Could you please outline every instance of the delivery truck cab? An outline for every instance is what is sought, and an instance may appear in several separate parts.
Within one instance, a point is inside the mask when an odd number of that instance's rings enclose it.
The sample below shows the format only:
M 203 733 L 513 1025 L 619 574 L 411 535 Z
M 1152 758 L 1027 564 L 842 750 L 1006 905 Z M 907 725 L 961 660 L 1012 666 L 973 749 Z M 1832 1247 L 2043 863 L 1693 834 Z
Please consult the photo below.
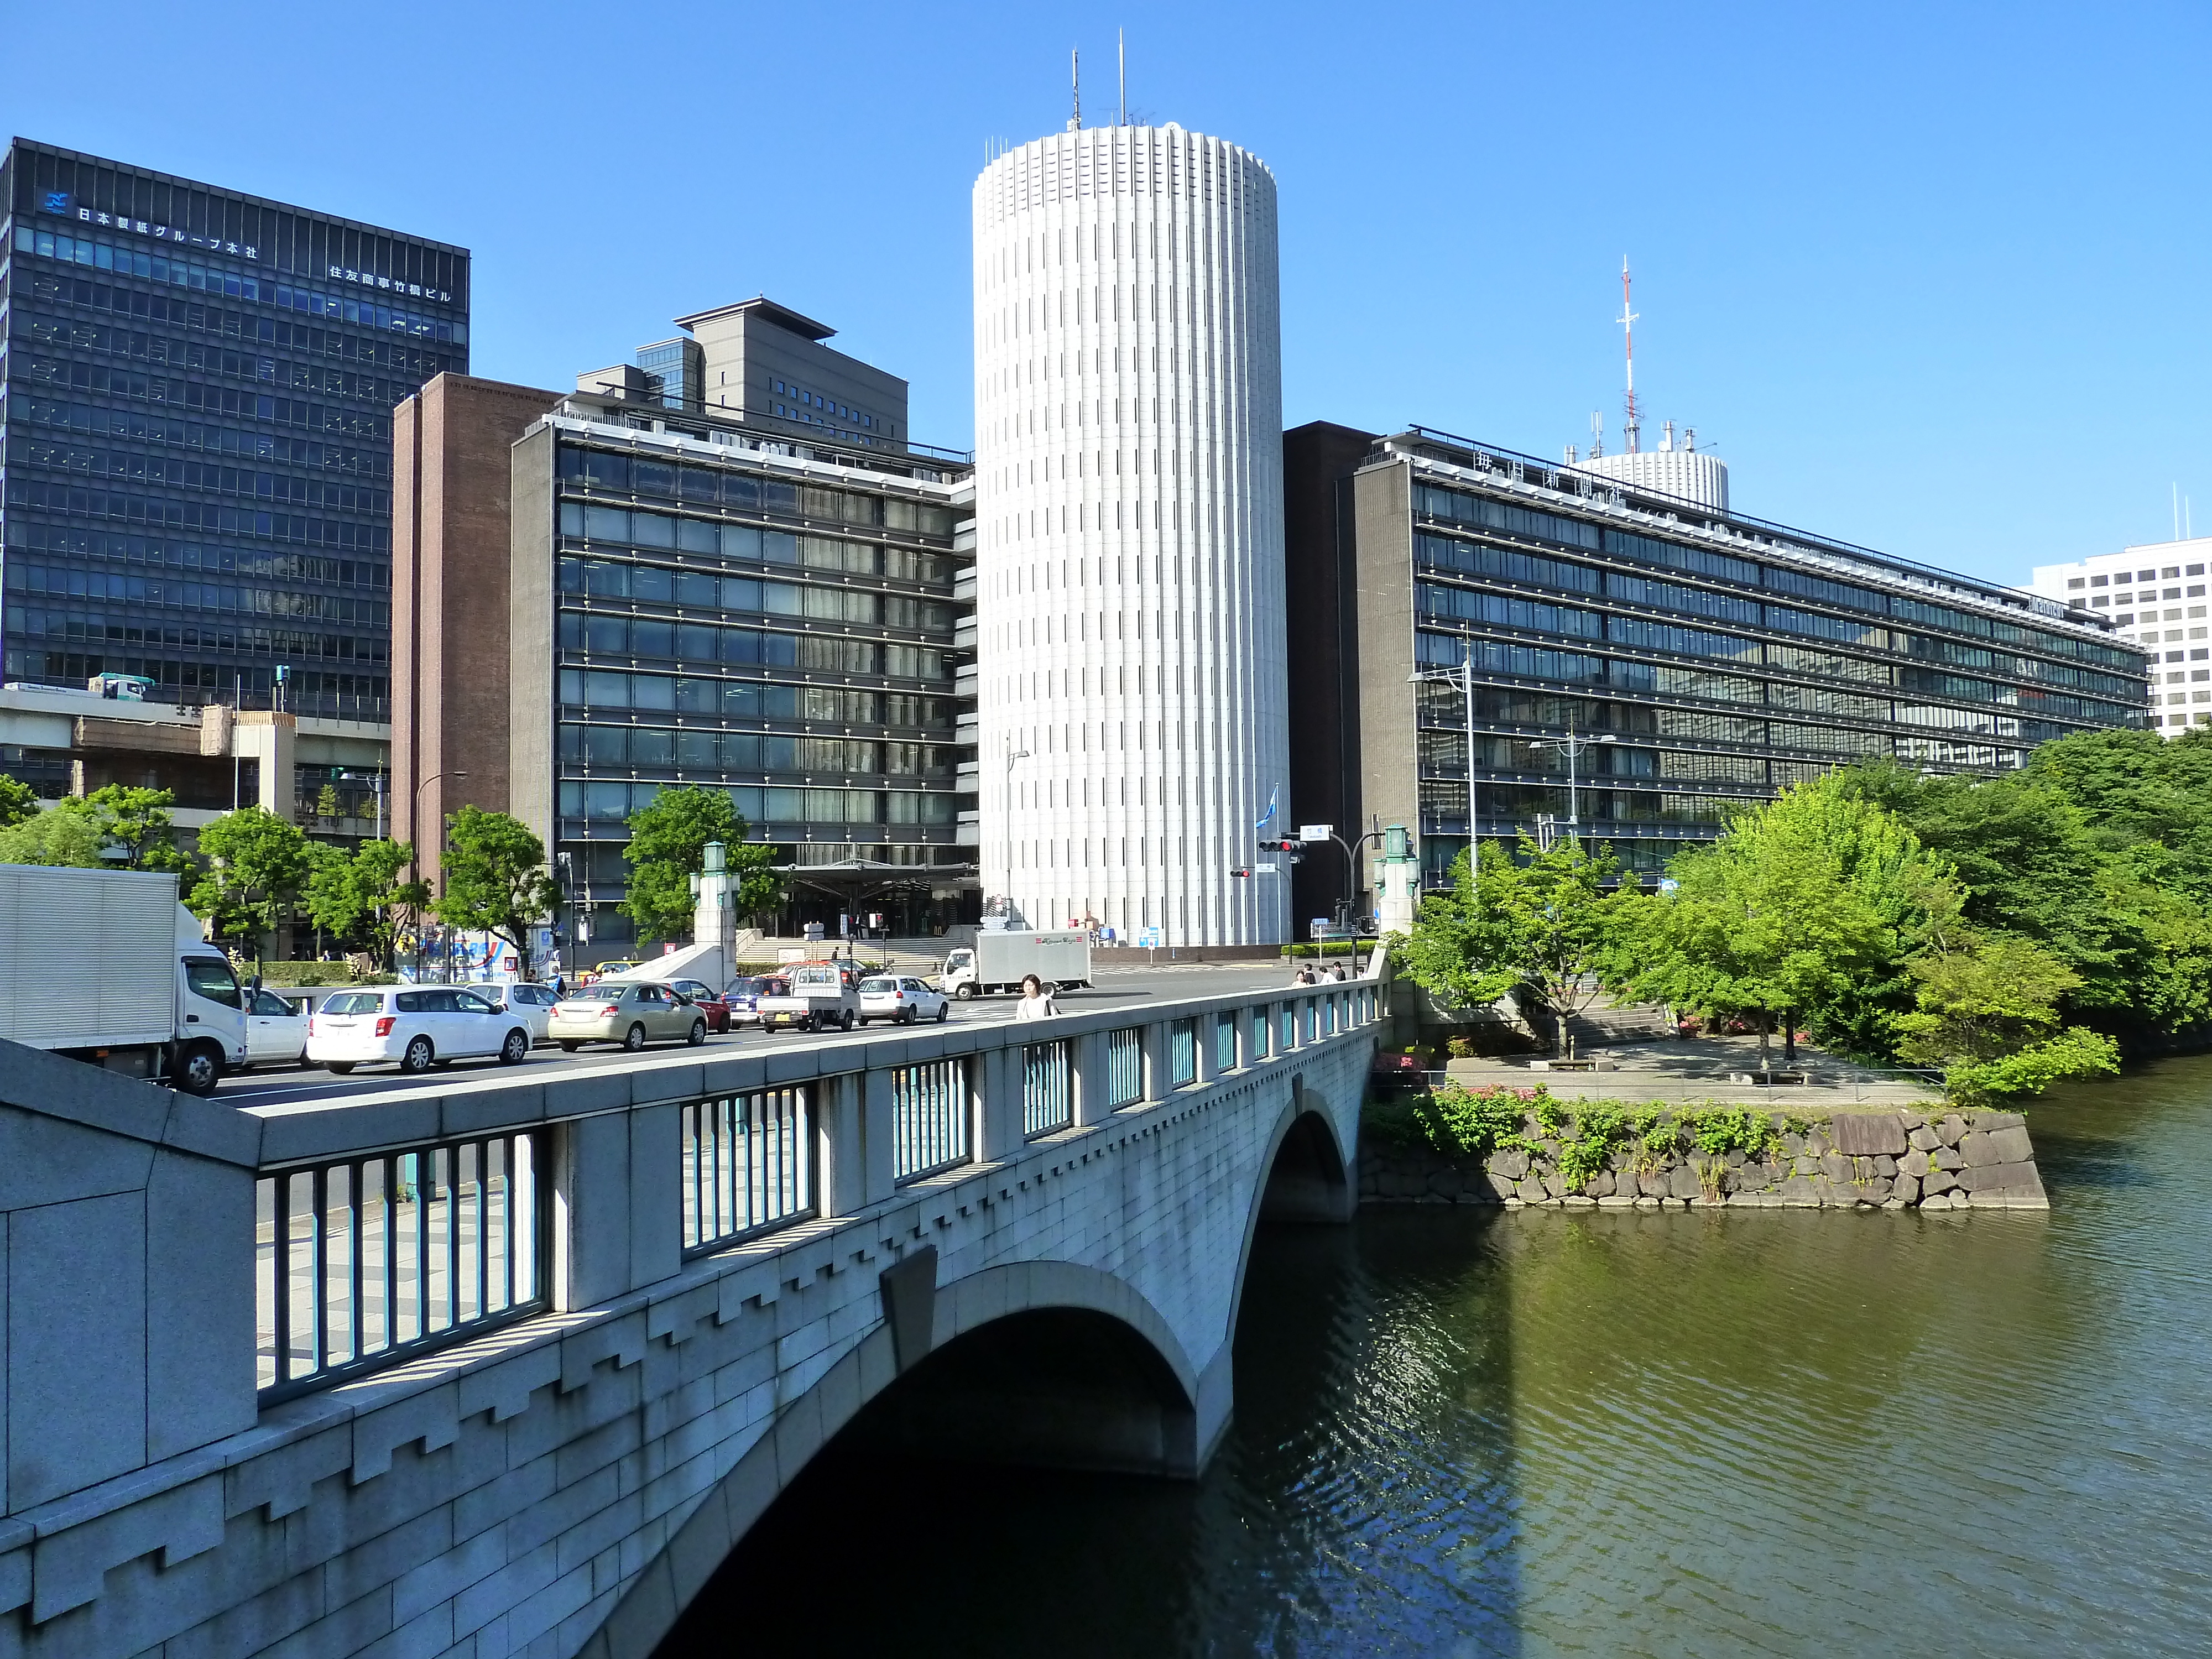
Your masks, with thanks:
M 222 953 L 202 940 L 200 921 L 177 901 L 178 878 L 168 873 L 0 865 L 0 1037 L 198 1094 L 212 1093 L 223 1073 L 246 1063 L 249 1000 Z M 63 963 L 92 963 L 89 972 L 63 972 Z

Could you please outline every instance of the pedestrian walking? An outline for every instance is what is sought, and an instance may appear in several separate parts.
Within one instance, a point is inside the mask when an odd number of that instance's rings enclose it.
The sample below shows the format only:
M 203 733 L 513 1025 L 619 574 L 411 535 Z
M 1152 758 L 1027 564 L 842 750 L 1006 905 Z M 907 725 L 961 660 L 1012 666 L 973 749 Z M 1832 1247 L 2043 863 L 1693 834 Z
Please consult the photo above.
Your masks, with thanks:
M 1334 966 L 1331 976 L 1334 981 L 1340 982 L 1348 980 L 1350 975 L 1345 964 L 1340 962 Z
M 1017 1020 L 1036 1020 L 1057 1016 L 1060 1012 L 1051 996 L 1046 993 L 1040 979 L 1035 974 L 1025 975 L 1022 982 L 1022 995 L 1017 1005 L 1015 1017 Z

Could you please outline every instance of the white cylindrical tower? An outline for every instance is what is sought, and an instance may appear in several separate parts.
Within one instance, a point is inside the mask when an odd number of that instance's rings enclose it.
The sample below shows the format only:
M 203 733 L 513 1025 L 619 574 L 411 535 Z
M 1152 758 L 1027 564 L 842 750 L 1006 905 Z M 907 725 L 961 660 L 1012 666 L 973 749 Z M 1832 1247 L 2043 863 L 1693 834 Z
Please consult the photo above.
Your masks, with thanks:
M 1264 163 L 1237 146 L 1168 126 L 1071 130 L 1005 153 L 987 167 L 974 188 L 981 853 L 983 889 L 1034 927 L 1092 918 L 1132 938 L 1153 927 L 1171 944 L 1269 943 L 1284 937 L 1289 874 L 1233 876 L 1256 863 L 1255 840 L 1281 835 L 1288 795 L 1277 229 L 1274 180 Z

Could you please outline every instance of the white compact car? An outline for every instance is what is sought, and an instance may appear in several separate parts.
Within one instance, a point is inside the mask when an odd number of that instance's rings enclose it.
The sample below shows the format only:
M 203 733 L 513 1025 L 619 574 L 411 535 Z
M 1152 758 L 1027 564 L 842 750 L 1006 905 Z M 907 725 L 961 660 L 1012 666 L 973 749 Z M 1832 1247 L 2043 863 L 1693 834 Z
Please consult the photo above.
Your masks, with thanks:
M 518 982 L 476 988 L 478 994 L 504 1001 L 507 1011 L 529 1026 L 533 1043 L 544 1044 L 550 1041 L 549 1029 L 551 1010 L 560 999 L 550 987 L 532 982 Z
M 360 1065 L 395 1061 L 403 1073 L 418 1073 L 459 1058 L 495 1055 L 502 1064 L 519 1064 L 527 1058 L 532 1043 L 529 1026 L 516 1014 L 497 1008 L 489 998 L 460 987 L 386 987 L 340 992 L 325 998 L 310 1023 L 306 1058 L 337 1074 L 349 1073 Z
M 859 988 L 860 1011 L 859 1023 L 864 1025 L 874 1018 L 909 1024 L 926 1019 L 943 1022 L 948 1016 L 949 1000 L 917 977 L 884 975 L 862 980 Z

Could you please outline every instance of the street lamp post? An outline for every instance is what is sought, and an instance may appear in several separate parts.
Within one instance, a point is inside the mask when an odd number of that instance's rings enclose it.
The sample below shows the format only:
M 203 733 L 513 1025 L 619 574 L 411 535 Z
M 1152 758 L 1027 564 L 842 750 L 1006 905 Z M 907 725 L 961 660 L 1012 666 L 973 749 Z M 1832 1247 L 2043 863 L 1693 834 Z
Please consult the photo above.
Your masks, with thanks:
M 1577 762 L 1582 750 L 1613 740 L 1608 733 L 1583 737 L 1577 736 L 1571 720 L 1565 739 L 1532 741 L 1531 747 L 1557 748 L 1564 752 L 1567 759 L 1570 811 L 1568 824 L 1571 834 L 1579 829 Z
M 419 815 L 422 793 L 430 784 L 443 779 L 464 779 L 471 775 L 463 769 L 436 773 L 420 781 L 414 793 L 410 814 L 410 841 L 416 845 L 417 869 L 420 860 Z M 416 929 L 416 980 L 420 981 L 422 966 L 422 927 Z M 440 873 L 441 887 L 443 880 L 442 858 Z
M 386 775 L 382 769 L 366 776 L 349 771 L 339 775 L 342 781 L 372 781 L 375 805 L 374 840 L 384 839 L 385 796 Z

